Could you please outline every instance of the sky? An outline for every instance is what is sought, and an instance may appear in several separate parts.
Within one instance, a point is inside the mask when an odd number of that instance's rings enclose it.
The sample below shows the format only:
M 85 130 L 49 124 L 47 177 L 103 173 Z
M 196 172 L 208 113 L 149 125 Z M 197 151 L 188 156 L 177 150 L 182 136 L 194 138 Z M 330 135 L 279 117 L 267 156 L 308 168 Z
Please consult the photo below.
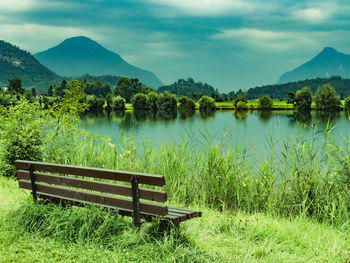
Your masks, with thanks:
M 45 50 L 58 44 L 67 38 L 81 35 L 89 37 L 122 56 L 127 62 L 155 73 L 164 84 L 170 84 L 181 78 L 191 77 L 198 81 L 205 82 L 222 92 L 248 88 L 268 84 L 274 84 L 282 74 L 295 68 L 315 56 L 325 47 L 330 46 L 342 52 L 350 54 L 350 0 L 317 1 L 275 0 L 122 0 L 0 0 L 0 38 L 32 53 Z

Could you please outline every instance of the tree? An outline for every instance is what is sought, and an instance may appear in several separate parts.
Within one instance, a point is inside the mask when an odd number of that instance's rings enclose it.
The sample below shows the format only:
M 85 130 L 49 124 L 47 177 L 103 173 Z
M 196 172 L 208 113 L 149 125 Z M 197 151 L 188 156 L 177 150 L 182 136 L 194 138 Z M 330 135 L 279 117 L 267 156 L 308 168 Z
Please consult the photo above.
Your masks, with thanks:
M 198 101 L 199 105 L 199 110 L 205 112 L 215 111 L 216 109 L 215 100 L 213 98 L 206 96 L 202 96 L 200 100 Z
M 32 96 L 35 97 L 37 96 L 37 93 L 35 88 L 32 88 Z
M 112 109 L 116 111 L 120 111 L 125 110 L 126 106 L 125 108 L 126 103 L 125 99 L 119 96 L 115 97 L 114 97 L 112 101 Z
M 177 110 L 177 100 L 176 95 L 172 94 L 168 92 L 164 92 L 163 94 L 159 94 L 158 96 L 157 105 L 158 110 L 166 111 L 170 112 L 171 111 L 173 112 Z
M 268 96 L 262 96 L 259 100 L 259 108 L 262 109 L 271 109 L 273 104 L 273 103 L 272 99 Z
M 60 86 L 55 86 L 53 89 L 53 95 L 57 97 L 63 97 L 65 94 L 65 89 L 67 85 L 67 82 L 64 80 L 63 80 Z
M 316 103 L 316 108 L 320 110 L 329 111 L 339 110 L 340 108 L 341 103 L 340 98 L 337 94 L 333 87 L 328 84 L 325 84 L 318 88 L 318 89 L 314 97 L 315 105 Z
M 16 77 L 10 80 L 7 81 L 9 81 L 8 88 L 8 92 L 14 94 L 18 94 L 23 95 L 25 91 L 26 90 L 22 87 L 22 83 L 21 79 L 20 79 Z
M 138 79 L 130 79 L 123 77 L 118 81 L 118 83 L 116 87 L 113 92 L 114 95 L 123 97 L 127 102 L 130 102 L 133 96 L 138 93 L 142 93 L 146 94 L 152 91 L 154 91 L 148 87 L 144 87 L 141 82 L 140 83 Z
M 50 85 L 48 91 L 48 96 L 52 97 L 53 95 L 53 87 L 54 86 Z
M 294 104 L 298 111 L 299 110 L 305 111 L 311 109 L 312 99 L 312 93 L 310 88 L 309 87 L 305 87 L 302 89 L 297 91 L 294 98 Z
M 236 110 L 240 111 L 244 111 L 248 110 L 247 103 L 243 101 L 240 101 L 237 103 Z
M 147 96 L 145 94 L 141 93 L 138 93 L 132 97 L 131 102 L 135 110 L 143 110 L 147 109 Z
M 344 108 L 345 112 L 346 112 L 350 113 L 350 96 L 349 96 L 345 99 L 344 104 Z

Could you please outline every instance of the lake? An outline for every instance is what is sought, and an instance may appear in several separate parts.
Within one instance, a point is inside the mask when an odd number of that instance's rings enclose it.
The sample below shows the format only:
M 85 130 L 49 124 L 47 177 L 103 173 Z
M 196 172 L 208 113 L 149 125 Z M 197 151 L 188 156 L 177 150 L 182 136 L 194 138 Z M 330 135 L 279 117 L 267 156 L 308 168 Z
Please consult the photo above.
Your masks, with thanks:
M 327 122 L 331 123 L 334 128 L 332 131 L 332 136 L 336 141 L 340 141 L 343 137 L 350 138 L 350 121 L 342 112 L 330 114 L 323 114 L 319 112 L 312 112 L 308 114 L 299 114 L 296 112 L 283 111 L 277 112 L 258 112 L 237 113 L 230 111 L 219 111 L 211 115 L 203 116 L 199 111 L 191 115 L 185 115 L 180 113 L 167 115 L 156 113 L 152 114 L 145 112 L 128 112 L 105 114 L 88 114 L 82 117 L 80 125 L 81 127 L 90 131 L 94 134 L 105 135 L 111 137 L 111 143 L 118 143 L 118 138 L 126 136 L 127 138 L 132 136 L 137 146 L 144 142 L 149 142 L 154 148 L 165 143 L 182 143 L 185 136 L 189 139 L 204 143 L 220 142 L 225 147 L 240 147 L 245 145 L 257 153 L 265 151 L 269 141 L 273 141 L 278 145 L 287 138 L 297 140 L 302 136 L 307 139 L 314 138 L 316 142 L 323 140 L 324 135 L 317 132 L 327 128 Z

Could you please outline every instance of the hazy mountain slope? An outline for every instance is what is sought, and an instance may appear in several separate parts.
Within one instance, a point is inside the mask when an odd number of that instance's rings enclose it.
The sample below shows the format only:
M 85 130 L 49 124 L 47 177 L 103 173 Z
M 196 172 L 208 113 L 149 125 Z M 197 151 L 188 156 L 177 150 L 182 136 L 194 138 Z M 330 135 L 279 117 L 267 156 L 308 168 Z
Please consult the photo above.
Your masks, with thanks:
M 35 54 L 35 57 L 42 63 L 61 75 L 66 76 L 80 76 L 86 74 L 97 76 L 100 75 L 109 75 L 122 76 L 130 78 L 138 78 L 143 83 L 153 88 L 157 88 L 163 85 L 161 81 L 151 72 L 141 69 L 129 64 L 118 55 L 118 54 L 108 50 L 96 42 L 86 37 L 81 36 L 67 39 L 58 45 L 45 51 Z
M 47 87 L 53 82 L 61 80 L 61 77 L 57 75 L 46 67 L 39 63 L 29 52 L 22 50 L 15 46 L 11 44 L 4 41 L 0 41 L 0 86 L 8 86 L 8 80 L 18 76 L 22 81 L 24 87 L 35 86 L 43 86 L 47 85 Z
M 340 76 L 344 78 L 350 78 L 350 55 L 345 54 L 337 51 L 333 48 L 329 47 L 325 47 L 319 54 L 309 61 L 298 67 L 292 71 L 284 73 L 279 79 L 278 83 L 284 83 L 302 80 L 315 78 L 319 77 L 321 78 L 325 78 L 333 76 Z

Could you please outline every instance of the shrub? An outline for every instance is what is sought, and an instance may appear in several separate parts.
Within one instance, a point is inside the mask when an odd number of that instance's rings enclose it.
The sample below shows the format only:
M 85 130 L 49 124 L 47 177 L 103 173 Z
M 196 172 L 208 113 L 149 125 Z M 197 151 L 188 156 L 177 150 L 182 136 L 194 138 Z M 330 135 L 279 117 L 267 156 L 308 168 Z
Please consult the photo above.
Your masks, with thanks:
M 126 106 L 126 100 L 120 96 L 119 96 L 112 98 L 112 109 L 116 111 L 121 111 L 126 109 L 125 104 Z
M 243 101 L 240 101 L 237 103 L 236 110 L 248 110 L 247 103 Z
M 147 96 L 145 94 L 141 93 L 137 93 L 137 94 L 133 96 L 131 100 L 132 106 L 133 106 L 135 110 L 143 110 L 147 108 Z
M 159 94 L 158 96 L 157 105 L 158 110 L 164 111 L 168 111 L 168 112 L 177 110 L 177 99 L 175 95 L 168 92 L 164 92 L 163 94 Z
M 312 99 L 312 93 L 309 87 L 305 87 L 302 89 L 297 91 L 295 95 L 294 102 L 295 107 L 299 110 L 309 110 L 311 109 Z
M 158 108 L 158 103 L 157 103 L 159 98 L 159 94 L 155 92 L 151 92 L 147 94 L 147 108 L 152 111 L 156 111 Z
M 93 112 L 98 111 L 102 111 L 103 109 L 104 103 L 105 103 L 104 99 L 96 97 L 95 95 L 87 95 L 84 100 L 88 105 L 88 111 Z
M 349 96 L 345 99 L 344 104 L 344 109 L 346 112 L 350 112 L 350 96 Z
M 203 112 L 209 112 L 214 111 L 216 110 L 215 101 L 213 98 L 206 96 L 202 96 L 200 100 L 198 101 L 199 105 L 199 110 Z
M 237 108 L 237 104 L 241 101 L 247 103 L 248 103 L 248 99 L 247 101 L 246 97 L 238 96 L 240 97 L 237 97 L 234 101 L 234 107 Z
M 341 102 L 339 97 L 333 87 L 327 84 L 318 88 L 318 89 L 314 97 L 315 105 L 316 103 L 316 108 L 320 110 L 330 111 L 335 110 L 339 110 Z
M 179 107 L 180 110 L 185 110 L 194 111 L 195 109 L 195 102 L 191 99 L 184 96 L 181 96 L 179 99 L 180 104 Z
M 6 176 L 11 176 L 15 175 L 14 161 L 18 159 L 35 160 L 42 160 L 42 143 L 43 121 L 41 114 L 37 106 L 25 100 L 21 100 L 17 106 L 13 106 L 0 112 L 0 173 Z
M 264 109 L 271 109 L 273 104 L 273 103 L 272 99 L 268 96 L 262 96 L 259 100 L 259 108 Z

